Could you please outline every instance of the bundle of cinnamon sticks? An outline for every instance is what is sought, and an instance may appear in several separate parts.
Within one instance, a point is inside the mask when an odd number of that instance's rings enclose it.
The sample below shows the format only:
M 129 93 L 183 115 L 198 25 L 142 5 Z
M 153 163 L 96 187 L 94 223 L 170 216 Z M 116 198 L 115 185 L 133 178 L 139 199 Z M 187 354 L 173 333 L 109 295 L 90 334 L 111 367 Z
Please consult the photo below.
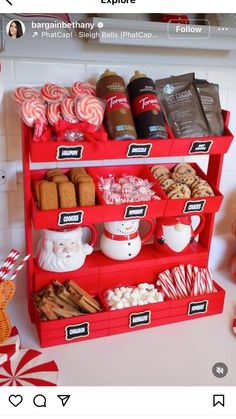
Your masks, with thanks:
M 36 309 L 37 309 L 42 320 L 52 320 L 72 317 L 82 315 L 86 313 L 96 313 L 102 311 L 102 308 L 98 301 L 72 280 L 67 281 L 63 284 L 56 280 L 49 285 L 33 295 L 33 299 Z

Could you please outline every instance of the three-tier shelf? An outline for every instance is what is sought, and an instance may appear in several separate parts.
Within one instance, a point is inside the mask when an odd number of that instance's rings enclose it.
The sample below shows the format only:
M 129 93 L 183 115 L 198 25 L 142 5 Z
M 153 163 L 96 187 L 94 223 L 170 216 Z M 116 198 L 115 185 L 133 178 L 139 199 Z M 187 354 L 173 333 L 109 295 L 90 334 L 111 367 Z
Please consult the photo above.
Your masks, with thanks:
M 104 297 L 105 290 L 122 285 L 127 286 L 136 285 L 142 282 L 151 282 L 155 284 L 158 273 L 177 265 L 190 263 L 202 267 L 207 266 L 208 262 L 213 230 L 215 213 L 219 210 L 224 196 L 218 191 L 222 170 L 224 155 L 229 149 L 233 136 L 228 127 L 229 119 L 229 111 L 223 111 L 225 127 L 224 135 L 219 137 L 189 138 L 176 138 L 168 128 L 169 139 L 106 141 L 102 142 L 85 140 L 75 143 L 52 141 L 46 143 L 34 142 L 32 129 L 23 124 L 22 134 L 24 183 L 26 252 L 33 255 L 33 230 L 51 229 L 92 224 L 136 218 L 143 220 L 151 218 L 155 219 L 167 216 L 195 215 L 204 214 L 206 223 L 198 239 L 193 241 L 190 252 L 168 255 L 156 250 L 153 244 L 147 244 L 143 246 L 138 256 L 128 261 L 118 261 L 110 259 L 97 250 L 87 257 L 84 265 L 78 270 L 67 273 L 53 273 L 41 269 L 34 258 L 29 259 L 27 276 L 28 290 L 28 303 L 30 316 L 36 325 L 41 345 L 44 347 L 80 341 L 162 325 L 221 313 L 223 309 L 225 292 L 218 284 L 214 283 L 217 292 L 175 300 L 166 299 L 162 302 L 110 311 Z M 199 155 L 209 155 L 207 173 L 204 173 L 196 163 L 191 163 L 200 175 L 210 183 L 215 195 L 208 198 L 195 198 L 172 200 L 168 199 L 156 180 L 155 189 L 162 199 L 156 201 L 117 205 L 106 205 L 98 198 L 95 206 L 43 211 L 37 208 L 32 191 L 32 182 L 42 179 L 47 171 L 44 167 L 45 162 L 63 163 L 65 175 L 69 170 L 70 163 L 78 162 L 78 166 L 86 166 L 86 160 L 102 161 L 100 167 L 87 169 L 91 174 L 102 175 L 113 173 L 119 174 L 126 173 L 151 178 L 149 157 L 155 158 L 156 164 L 161 157 L 187 156 L 192 157 Z M 71 278 L 88 292 L 99 300 L 103 308 L 103 312 L 64 319 L 42 321 L 32 303 L 32 294 L 51 283 L 55 278 L 62 282 Z M 106 167 L 104 160 L 127 159 L 127 164 Z M 39 170 L 33 170 L 31 162 L 41 163 Z M 133 158 L 140 158 L 143 164 L 132 164 Z M 164 164 L 170 168 L 175 164 Z

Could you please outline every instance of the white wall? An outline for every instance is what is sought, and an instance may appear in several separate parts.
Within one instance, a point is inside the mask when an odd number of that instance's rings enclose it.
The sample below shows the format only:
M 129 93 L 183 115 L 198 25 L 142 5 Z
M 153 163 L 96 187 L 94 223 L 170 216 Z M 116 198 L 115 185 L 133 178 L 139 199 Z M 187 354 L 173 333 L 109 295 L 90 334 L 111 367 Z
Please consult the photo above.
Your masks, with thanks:
M 95 81 L 105 68 L 109 68 L 116 71 L 128 81 L 134 70 L 139 69 L 154 79 L 173 74 L 195 71 L 197 77 L 206 78 L 210 81 L 219 83 L 222 107 L 231 111 L 230 128 L 236 132 L 236 54 L 233 52 L 168 49 L 92 45 L 75 39 L 64 41 L 51 39 L 46 41 L 38 40 L 34 42 L 27 35 L 26 38 L 15 41 L 8 39 L 6 45 L 6 49 L 1 56 L 0 89 L 0 162 L 9 161 L 14 162 L 17 174 L 17 190 L 13 192 L 0 192 L 0 255 L 5 255 L 11 246 L 22 249 L 24 245 L 23 197 L 20 125 L 18 116 L 11 95 L 12 90 L 19 85 L 31 85 L 40 86 L 47 82 L 57 82 L 68 86 L 76 80 L 86 80 Z M 229 231 L 232 220 L 235 216 L 236 202 L 236 167 L 235 162 L 236 146 L 234 143 L 225 159 L 224 170 L 221 185 L 221 190 L 226 196 L 221 210 L 217 217 L 215 233 L 223 233 Z M 205 166 L 206 158 L 197 158 Z

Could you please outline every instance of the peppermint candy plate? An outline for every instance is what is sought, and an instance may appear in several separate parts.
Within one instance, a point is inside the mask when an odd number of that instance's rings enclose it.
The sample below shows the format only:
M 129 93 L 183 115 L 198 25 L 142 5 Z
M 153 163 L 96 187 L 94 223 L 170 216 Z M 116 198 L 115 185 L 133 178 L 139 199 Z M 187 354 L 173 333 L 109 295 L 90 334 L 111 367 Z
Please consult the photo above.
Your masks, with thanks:
M 57 364 L 53 361 L 49 360 L 45 355 L 40 352 L 36 350 L 30 349 L 21 350 L 10 360 L 4 363 L 0 368 L 0 386 L 57 386 L 58 380 L 58 369 Z
M 18 351 L 20 347 L 20 339 L 17 328 L 13 326 L 10 337 L 4 342 L 0 344 L 0 366 L 11 359 Z

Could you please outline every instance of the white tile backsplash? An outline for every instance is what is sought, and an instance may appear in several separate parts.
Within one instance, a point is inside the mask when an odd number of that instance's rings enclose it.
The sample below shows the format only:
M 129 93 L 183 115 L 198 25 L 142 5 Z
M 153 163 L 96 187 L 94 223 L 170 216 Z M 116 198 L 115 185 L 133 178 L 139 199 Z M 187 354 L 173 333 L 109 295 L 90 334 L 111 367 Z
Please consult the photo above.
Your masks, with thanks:
M 21 160 L 22 153 L 21 146 L 21 137 L 20 135 L 16 135 L 14 136 L 8 135 L 7 138 L 7 160 L 10 161 L 14 161 Z
M 0 192 L 0 229 L 5 229 L 8 227 L 9 223 L 9 217 L 8 198 L 8 193 L 6 192 Z M 1 239 L 0 242 L 2 241 Z
M 18 85 L 31 85 L 39 87 L 48 82 L 54 82 L 68 86 L 79 80 L 88 80 L 94 83 L 106 68 L 115 71 L 128 82 L 130 78 L 137 69 L 155 80 L 166 77 L 191 72 L 195 72 L 197 78 L 205 78 L 220 85 L 220 95 L 222 107 L 231 110 L 230 128 L 236 132 L 236 64 L 231 55 L 220 52 L 192 51 L 168 49 L 142 48 L 99 46 L 95 48 L 92 44 L 80 43 L 76 56 L 76 44 L 73 45 L 73 60 L 69 58 L 68 54 L 61 58 L 53 59 L 47 54 L 44 59 L 35 58 L 26 59 L 16 53 L 15 58 L 6 58 L 1 62 L 0 83 L 0 161 L 8 161 L 15 165 L 16 179 L 16 190 L 9 193 L 0 191 L 0 256 L 5 254 L 11 245 L 24 250 L 23 207 L 23 179 L 21 155 L 20 121 L 17 109 L 12 99 L 12 92 Z M 221 189 L 225 196 L 221 211 L 216 215 L 215 234 L 222 234 L 229 231 L 234 216 L 236 205 L 236 168 L 235 164 L 236 142 L 234 142 L 225 158 Z M 205 156 L 188 158 L 181 157 L 168 159 L 157 159 L 161 162 L 186 160 L 195 161 L 206 171 L 209 158 Z M 48 48 L 62 48 L 62 44 L 54 40 L 47 40 Z M 114 163 L 111 159 L 101 163 L 106 165 L 123 164 L 122 160 Z M 55 167 L 55 163 L 48 163 L 42 165 L 46 168 Z M 142 164 L 145 159 L 136 159 L 135 164 Z M 87 162 L 88 166 L 101 164 L 98 162 Z M 33 169 L 41 168 L 42 164 L 34 164 Z M 42 47 L 37 57 L 44 55 Z M 149 159 L 148 163 L 155 163 L 156 159 Z M 68 165 L 57 163 L 63 166 Z M 52 52 L 51 57 L 55 56 Z M 36 56 L 35 52 L 32 57 Z
M 69 85 L 74 82 L 85 79 L 85 64 L 78 64 L 62 62 L 52 62 L 54 63 L 47 62 L 17 61 L 15 64 L 15 79 L 21 84 L 25 83 L 35 85 L 42 85 L 48 82 Z

